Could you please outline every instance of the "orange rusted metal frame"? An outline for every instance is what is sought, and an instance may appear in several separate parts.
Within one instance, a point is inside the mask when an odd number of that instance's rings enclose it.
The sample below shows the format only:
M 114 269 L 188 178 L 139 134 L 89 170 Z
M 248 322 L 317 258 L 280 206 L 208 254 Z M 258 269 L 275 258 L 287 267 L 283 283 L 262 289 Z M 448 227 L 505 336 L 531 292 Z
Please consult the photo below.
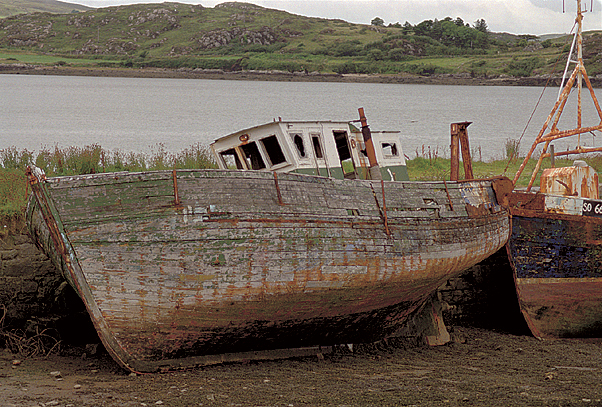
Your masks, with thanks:
M 461 150 L 463 163 L 465 174 L 465 179 L 473 179 L 474 177 L 472 167 L 467 129 L 472 122 L 451 123 L 451 144 L 450 148 L 451 152 L 451 159 L 450 180 L 455 181 L 459 181 L 459 162 L 460 148 Z
M 545 143 L 526 190 L 528 191 L 531 189 L 544 158 L 550 157 L 550 153 L 547 152 L 549 146 L 552 141 L 577 135 L 578 136 L 577 147 L 573 150 L 553 154 L 556 156 L 563 155 L 586 153 L 598 151 L 602 151 L 602 148 L 584 148 L 580 146 L 580 135 L 585 133 L 602 130 L 602 112 L 583 63 L 582 54 L 582 26 L 583 14 L 581 8 L 581 1 L 577 0 L 577 16 L 576 20 L 578 27 L 576 35 L 577 37 L 577 50 L 578 58 L 577 63 L 570 77 L 561 92 L 553 108 L 520 167 L 512 181 L 515 186 L 519 178 L 538 145 L 542 143 Z M 559 131 L 557 127 L 559 120 L 575 82 L 577 80 L 578 94 L 577 117 L 577 128 L 563 131 Z M 590 95 L 600 118 L 600 124 L 583 128 L 581 119 L 582 109 L 581 96 L 582 98 L 582 80 L 585 80 L 586 85 L 590 91 Z M 545 132 L 553 118 L 554 119 L 550 130 L 547 134 Z
M 560 152 L 554 152 L 554 156 L 561 156 L 575 154 L 583 154 L 595 152 L 602 152 L 602 147 L 594 147 L 588 148 L 584 147 L 580 147 L 578 148 L 573 150 L 569 150 Z M 543 157 L 543 158 L 547 158 L 551 156 L 551 153 L 542 153 Z

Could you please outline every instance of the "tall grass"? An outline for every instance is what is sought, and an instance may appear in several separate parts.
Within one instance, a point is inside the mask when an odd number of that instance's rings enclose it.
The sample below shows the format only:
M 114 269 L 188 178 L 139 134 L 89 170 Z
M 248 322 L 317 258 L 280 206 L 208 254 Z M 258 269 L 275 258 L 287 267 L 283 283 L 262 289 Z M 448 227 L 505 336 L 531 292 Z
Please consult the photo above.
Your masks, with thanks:
M 193 168 L 217 168 L 208 147 L 197 143 L 177 153 L 172 153 L 166 150 L 164 144 L 158 144 L 152 148 L 150 154 L 144 153 L 124 152 L 120 150 L 107 150 L 96 144 L 89 145 L 84 147 L 72 147 L 48 149 L 43 149 L 35 156 L 26 150 L 20 152 L 25 156 L 20 159 L 12 159 L 11 162 L 19 162 L 20 166 L 15 168 L 24 168 L 29 162 L 44 170 L 47 176 L 76 175 L 106 172 L 127 171 L 138 171 Z M 0 167 L 7 168 L 2 161 L 5 150 L 0 150 Z

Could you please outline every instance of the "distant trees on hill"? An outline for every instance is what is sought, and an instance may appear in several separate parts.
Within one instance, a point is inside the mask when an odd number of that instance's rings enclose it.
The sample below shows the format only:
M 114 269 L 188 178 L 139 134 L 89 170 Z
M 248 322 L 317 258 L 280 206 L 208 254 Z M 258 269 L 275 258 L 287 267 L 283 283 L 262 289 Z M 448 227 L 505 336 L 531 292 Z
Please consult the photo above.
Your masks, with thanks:
M 402 28 L 405 34 L 414 34 L 431 38 L 446 46 L 452 46 L 460 48 L 488 48 L 490 44 L 489 39 L 489 30 L 486 22 L 483 18 L 475 21 L 473 26 L 464 22 L 459 16 L 455 19 L 447 17 L 442 20 L 425 20 L 414 26 L 407 21 L 402 25 L 398 22 L 393 24 L 389 24 L 390 27 Z M 376 18 L 372 21 L 372 25 L 376 25 L 374 21 Z
M 383 19 L 379 17 L 375 17 L 371 22 L 371 25 L 380 26 L 384 26 L 384 21 Z

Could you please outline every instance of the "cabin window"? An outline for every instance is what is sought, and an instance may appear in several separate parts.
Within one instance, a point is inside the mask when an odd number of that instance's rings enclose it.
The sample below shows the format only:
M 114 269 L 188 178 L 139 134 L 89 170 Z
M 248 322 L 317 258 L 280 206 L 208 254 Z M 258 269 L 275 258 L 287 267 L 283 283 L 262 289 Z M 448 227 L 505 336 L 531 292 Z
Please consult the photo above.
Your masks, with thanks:
M 347 160 L 347 159 L 351 158 L 351 155 L 347 140 L 347 133 L 343 131 L 333 131 L 334 136 L 338 154 L 341 161 Z
M 306 158 L 306 154 L 305 149 L 304 142 L 303 138 L 301 134 L 291 134 L 291 136 L 295 145 L 300 158 Z
M 324 157 L 319 135 L 312 135 L 312 140 L 314 151 L 315 157 L 320 159 Z
M 273 135 L 268 137 L 261 140 L 272 166 L 286 162 L 286 159 L 275 135 Z
M 384 156 L 399 156 L 397 147 L 395 143 L 381 143 L 382 150 Z
M 348 142 L 347 136 L 347 132 L 343 131 L 333 131 L 335 142 L 341 165 L 342 170 L 345 178 L 356 178 L 357 175 L 355 171 L 355 167 L 352 158 L 350 148 Z
M 231 169 L 235 168 L 238 169 L 243 169 L 243 166 L 238 157 L 235 150 L 234 149 L 230 149 L 220 153 L 223 163 L 224 164 L 226 168 Z
M 256 170 L 265 169 L 266 167 L 255 142 L 252 142 L 241 146 L 241 148 L 247 161 L 248 165 L 251 169 Z

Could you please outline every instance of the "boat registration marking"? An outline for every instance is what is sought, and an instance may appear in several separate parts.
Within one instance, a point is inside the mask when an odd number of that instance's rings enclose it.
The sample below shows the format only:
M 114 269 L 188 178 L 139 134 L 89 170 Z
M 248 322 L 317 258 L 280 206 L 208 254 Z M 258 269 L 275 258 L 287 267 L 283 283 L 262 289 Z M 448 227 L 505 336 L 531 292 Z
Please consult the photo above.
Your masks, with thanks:
M 583 199 L 582 211 L 584 216 L 602 217 L 602 201 L 596 200 L 587 200 Z

